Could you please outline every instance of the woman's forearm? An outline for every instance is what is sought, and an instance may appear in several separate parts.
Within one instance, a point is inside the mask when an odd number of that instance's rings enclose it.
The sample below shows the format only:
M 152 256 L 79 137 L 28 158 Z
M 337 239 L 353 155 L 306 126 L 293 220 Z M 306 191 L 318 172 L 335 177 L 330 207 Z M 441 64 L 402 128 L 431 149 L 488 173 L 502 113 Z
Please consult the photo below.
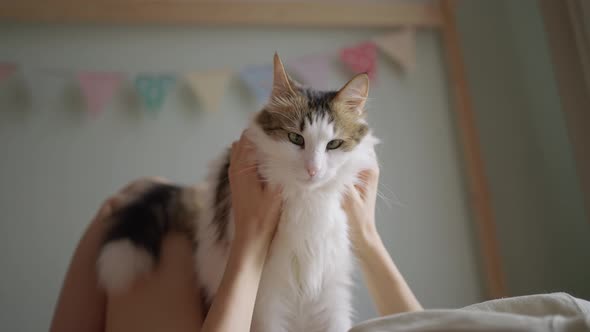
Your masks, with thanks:
M 375 230 L 364 235 L 361 240 L 356 242 L 361 268 L 368 288 L 378 311 L 382 316 L 405 312 L 423 310 L 421 306 L 391 258 L 378 234 Z
M 264 263 L 266 258 L 267 248 L 260 247 L 258 248 L 247 247 L 243 249 L 241 245 L 240 248 L 233 248 L 230 255 L 224 276 L 202 328 L 202 332 L 245 332 L 250 331 L 250 329 L 257 292 L 260 281 Z
M 278 224 L 282 202 L 280 187 L 263 186 L 258 175 L 254 148 L 243 132 L 239 142 L 232 143 L 230 163 L 228 174 L 234 218 L 235 236 L 232 242 L 228 261 L 222 280 L 203 325 L 202 332 L 246 332 L 250 330 L 257 292 L 268 250 Z

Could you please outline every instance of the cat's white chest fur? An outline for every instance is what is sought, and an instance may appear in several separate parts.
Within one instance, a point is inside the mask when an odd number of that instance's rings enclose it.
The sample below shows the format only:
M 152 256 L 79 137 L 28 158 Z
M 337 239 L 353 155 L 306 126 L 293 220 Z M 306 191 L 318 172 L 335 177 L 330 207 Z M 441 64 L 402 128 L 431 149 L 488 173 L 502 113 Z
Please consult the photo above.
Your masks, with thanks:
M 292 200 L 287 193 L 280 223 L 271 247 L 258 292 L 253 326 L 255 331 L 344 331 L 350 327 L 350 290 L 351 256 L 347 229 L 346 216 L 340 206 L 339 195 L 335 193 L 325 194 L 319 193 L 294 194 Z M 267 316 L 267 312 L 273 312 L 272 317 Z
M 277 232 L 271 245 L 259 287 L 254 311 L 252 332 L 345 332 L 351 327 L 351 277 L 353 260 L 350 245 L 346 215 L 341 206 L 342 195 L 346 188 L 356 182 L 358 172 L 377 163 L 373 147 L 377 141 L 370 133 L 352 150 L 340 155 L 342 159 L 337 168 L 332 164 L 331 173 L 319 188 L 312 189 L 314 183 L 304 184 L 298 176 L 301 167 L 294 167 L 298 160 L 284 155 L 294 147 L 276 142 L 268 137 L 258 125 L 252 125 L 249 130 L 250 139 L 258 147 L 258 170 L 269 185 L 280 184 L 283 189 L 282 196 L 284 202 Z M 210 226 L 213 219 L 213 208 L 208 208 L 202 215 L 197 239 L 201 248 L 197 252 L 197 269 L 200 281 L 210 294 L 216 294 L 225 269 L 229 247 L 217 243 L 214 228 Z M 210 190 L 206 206 L 213 207 L 214 191 Z M 230 218 L 228 235 L 233 240 L 233 218 Z M 217 182 L 212 181 L 213 189 Z
M 340 193 L 332 192 L 303 193 L 299 192 L 284 193 L 284 202 L 278 228 L 272 243 L 259 286 L 255 308 L 252 332 L 292 332 L 329 331 L 340 332 L 348 330 L 351 324 L 351 307 L 350 294 L 352 261 L 346 216 L 340 205 Z M 211 227 L 203 227 L 199 237 L 204 249 L 197 251 L 196 264 L 200 281 L 210 294 L 216 293 L 223 275 L 228 257 L 228 250 L 215 243 Z

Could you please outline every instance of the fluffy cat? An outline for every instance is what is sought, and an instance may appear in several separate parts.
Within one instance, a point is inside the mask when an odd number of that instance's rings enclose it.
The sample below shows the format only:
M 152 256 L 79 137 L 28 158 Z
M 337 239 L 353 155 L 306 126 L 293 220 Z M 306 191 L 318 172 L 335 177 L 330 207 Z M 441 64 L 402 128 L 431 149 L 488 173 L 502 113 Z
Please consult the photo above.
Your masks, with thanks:
M 358 172 L 377 163 L 373 147 L 377 142 L 365 120 L 365 104 L 368 93 L 368 77 L 364 74 L 357 75 L 338 91 L 318 91 L 301 87 L 288 77 L 279 58 L 275 53 L 273 89 L 268 103 L 253 119 L 248 128 L 248 136 L 257 148 L 258 171 L 263 179 L 271 184 L 280 184 L 283 189 L 283 207 L 280 222 L 265 265 L 256 300 L 252 331 L 263 332 L 278 332 L 347 331 L 351 325 L 351 273 L 353 261 L 346 217 L 341 205 L 341 198 L 347 187 L 355 183 Z M 147 186 L 124 208 L 112 217 L 110 231 L 106 236 L 98 263 L 99 277 L 102 285 L 109 291 L 124 289 L 139 274 L 150 270 L 157 262 L 161 238 L 169 229 L 181 230 L 193 237 L 195 245 L 195 265 L 206 307 L 210 304 L 221 282 L 234 232 L 228 176 L 229 157 L 226 153 L 212 169 L 207 184 L 202 190 L 166 184 L 154 184 Z

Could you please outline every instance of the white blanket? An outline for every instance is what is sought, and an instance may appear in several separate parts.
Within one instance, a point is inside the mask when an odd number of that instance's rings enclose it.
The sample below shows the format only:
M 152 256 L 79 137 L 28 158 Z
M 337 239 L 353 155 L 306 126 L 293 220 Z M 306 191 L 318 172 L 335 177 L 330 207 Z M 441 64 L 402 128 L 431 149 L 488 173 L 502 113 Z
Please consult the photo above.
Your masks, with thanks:
M 419 331 L 436 332 L 449 331 L 500 332 L 509 331 L 513 332 L 528 331 L 575 332 L 590 331 L 590 302 L 573 297 L 565 293 L 555 293 L 553 294 L 533 295 L 495 300 L 481 303 L 455 310 L 427 310 L 420 312 L 399 314 L 371 320 L 362 323 L 351 329 L 350 332 L 415 332 Z

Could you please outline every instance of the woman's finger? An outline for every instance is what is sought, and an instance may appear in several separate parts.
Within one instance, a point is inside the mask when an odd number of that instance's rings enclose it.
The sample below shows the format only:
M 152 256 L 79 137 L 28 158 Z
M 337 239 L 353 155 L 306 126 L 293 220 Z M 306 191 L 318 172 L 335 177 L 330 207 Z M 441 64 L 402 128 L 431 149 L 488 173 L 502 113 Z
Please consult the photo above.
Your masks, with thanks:
M 361 198 L 365 199 L 367 195 L 367 191 L 368 191 L 371 185 L 370 171 L 368 170 L 362 170 L 358 175 L 358 183 L 355 184 L 354 187 L 358 192 L 359 193 Z
M 243 164 L 249 166 L 255 165 L 256 161 L 256 153 L 255 148 L 251 141 L 250 141 L 244 136 L 242 136 L 239 143 L 240 149 L 239 154 L 238 156 Z
M 372 193 L 376 189 L 378 181 L 379 171 L 378 169 L 368 169 L 360 172 L 358 176 L 360 183 L 355 184 L 355 188 L 360 192 L 363 199 L 367 199 L 367 193 Z
M 239 141 L 234 143 L 232 146 L 231 160 L 230 165 L 230 179 L 243 188 L 250 188 L 251 190 L 255 190 L 261 187 L 259 181 L 257 171 L 255 153 L 254 147 L 243 133 Z
M 352 208 L 353 204 L 357 204 L 358 202 L 362 202 L 362 198 L 360 194 L 357 189 L 353 186 L 349 186 L 345 194 L 343 202 L 343 208 L 348 211 Z
M 250 166 L 255 164 L 255 152 L 254 147 L 248 139 L 242 136 L 239 141 L 232 143 L 231 155 L 230 159 L 232 164 L 237 167 L 236 169 L 240 168 L 243 166 Z

